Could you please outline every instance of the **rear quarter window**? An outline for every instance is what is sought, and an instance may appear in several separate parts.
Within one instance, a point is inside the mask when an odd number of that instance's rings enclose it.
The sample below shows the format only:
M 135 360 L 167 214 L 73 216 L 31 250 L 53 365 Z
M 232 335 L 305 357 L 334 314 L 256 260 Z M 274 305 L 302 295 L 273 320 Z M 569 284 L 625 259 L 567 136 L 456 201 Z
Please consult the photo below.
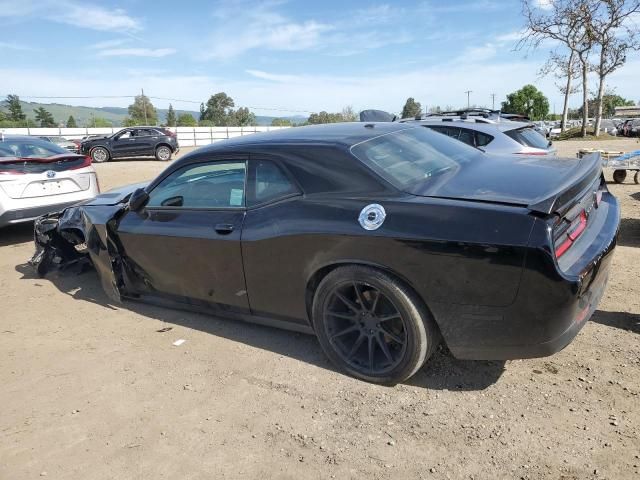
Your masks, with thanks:
M 504 133 L 521 145 L 541 149 L 547 149 L 549 145 L 548 140 L 539 133 L 532 127 L 526 127 L 507 131 Z

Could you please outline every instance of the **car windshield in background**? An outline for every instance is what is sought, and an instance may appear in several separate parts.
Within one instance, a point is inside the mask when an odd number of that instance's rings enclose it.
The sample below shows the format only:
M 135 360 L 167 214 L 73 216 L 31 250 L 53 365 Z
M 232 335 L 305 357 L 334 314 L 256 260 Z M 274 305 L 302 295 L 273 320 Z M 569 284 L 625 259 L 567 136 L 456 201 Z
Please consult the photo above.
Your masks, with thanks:
M 353 146 L 350 151 L 361 161 L 390 183 L 400 190 L 415 194 L 424 191 L 425 184 L 430 184 L 439 179 L 449 178 L 475 158 L 483 154 L 476 149 L 443 135 L 424 128 L 418 127 L 379 136 Z
M 504 133 L 522 145 L 542 149 L 547 149 L 549 146 L 549 141 L 532 127 L 526 127 L 507 131 Z
M 38 158 L 45 158 L 61 154 L 69 154 L 69 151 L 51 142 L 37 139 L 19 140 L 6 139 L 0 142 L 0 157 Z

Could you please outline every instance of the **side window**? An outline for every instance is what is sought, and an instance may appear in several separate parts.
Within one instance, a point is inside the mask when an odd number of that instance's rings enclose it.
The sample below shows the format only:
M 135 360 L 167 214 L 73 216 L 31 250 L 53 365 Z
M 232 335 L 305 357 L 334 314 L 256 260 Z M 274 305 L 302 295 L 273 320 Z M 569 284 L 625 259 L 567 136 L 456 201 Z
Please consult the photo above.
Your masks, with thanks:
M 475 147 L 473 131 L 467 129 L 461 128 L 460 133 L 458 137 L 458 140 Z
M 476 146 L 478 147 L 482 147 L 487 145 L 492 141 L 494 137 L 490 135 L 486 134 L 482 132 L 476 131 Z
M 131 138 L 131 131 L 129 130 L 124 132 L 117 137 L 118 140 L 122 140 Z
M 151 191 L 148 206 L 153 207 L 212 208 L 230 208 L 245 207 L 245 190 L 246 162 L 242 161 L 225 162 L 220 161 L 186 166 L 172 173 Z
M 443 126 L 427 126 L 427 128 L 428 128 L 439 133 L 446 134 L 444 135 L 448 134 L 447 132 L 448 128 Z
M 256 160 L 250 162 L 252 170 L 249 183 L 248 206 L 257 205 L 278 199 L 293 194 L 299 193 L 298 189 L 289 179 L 276 163 L 266 160 Z

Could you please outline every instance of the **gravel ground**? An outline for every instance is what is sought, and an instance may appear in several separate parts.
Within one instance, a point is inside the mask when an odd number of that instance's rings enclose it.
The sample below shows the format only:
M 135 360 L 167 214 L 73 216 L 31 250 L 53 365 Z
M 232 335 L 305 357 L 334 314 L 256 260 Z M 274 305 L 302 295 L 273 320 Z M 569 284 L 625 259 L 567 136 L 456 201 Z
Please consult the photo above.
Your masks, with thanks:
M 640 257 L 640 186 L 630 183 L 609 186 L 622 203 L 621 237 L 614 258 L 609 286 L 598 311 L 571 345 L 553 357 L 523 361 L 491 362 L 458 361 L 442 350 L 408 383 L 389 388 L 371 385 L 340 374 L 327 361 L 314 338 L 289 332 L 133 303 L 114 305 L 104 294 L 94 272 L 36 278 L 25 263 L 33 252 L 30 225 L 0 230 L 0 288 L 2 292 L 0 338 L 0 480 L 47 478 L 69 479 L 354 478 L 453 479 L 521 478 L 528 479 L 640 479 L 640 304 L 638 268 Z M 167 165 L 152 161 L 120 161 L 97 166 L 103 189 L 151 178 Z M 572 156 L 589 142 L 557 142 L 561 153 Z M 620 140 L 604 147 L 626 151 L 638 148 L 636 141 Z M 180 346 L 171 345 L 178 339 L 187 340 Z

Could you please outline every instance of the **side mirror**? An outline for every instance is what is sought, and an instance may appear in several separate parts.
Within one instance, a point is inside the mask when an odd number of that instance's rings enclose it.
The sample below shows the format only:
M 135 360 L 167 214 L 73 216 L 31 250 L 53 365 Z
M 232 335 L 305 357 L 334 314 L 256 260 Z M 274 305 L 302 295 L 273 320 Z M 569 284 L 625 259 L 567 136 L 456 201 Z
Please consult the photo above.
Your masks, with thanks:
M 140 188 L 134 191 L 131 195 L 129 199 L 129 207 L 130 211 L 137 212 L 141 210 L 145 207 L 149 200 L 149 195 L 144 189 Z

